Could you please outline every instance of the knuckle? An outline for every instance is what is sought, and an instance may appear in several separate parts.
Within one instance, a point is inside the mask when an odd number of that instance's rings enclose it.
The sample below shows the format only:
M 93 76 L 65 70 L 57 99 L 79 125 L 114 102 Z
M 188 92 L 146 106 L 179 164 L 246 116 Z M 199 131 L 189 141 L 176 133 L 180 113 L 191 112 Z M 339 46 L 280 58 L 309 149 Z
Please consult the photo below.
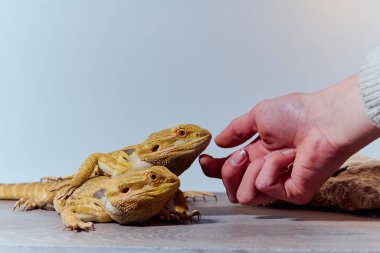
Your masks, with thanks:
M 257 112 L 255 113 L 262 111 L 260 110 L 265 109 L 268 104 L 269 102 L 270 104 L 270 99 L 265 99 L 263 100 L 256 105 L 251 111 L 253 112 Z
M 306 93 L 298 92 L 293 92 L 287 95 L 290 97 L 295 97 L 296 98 L 301 96 L 305 94 Z
M 268 192 L 266 191 L 270 190 L 271 186 L 268 182 L 269 181 L 263 180 L 258 179 L 257 181 L 256 179 L 255 185 L 258 190 L 262 192 Z
M 272 167 L 276 167 L 278 164 L 278 159 L 276 159 L 276 152 L 272 152 L 271 154 L 267 156 L 266 160 L 265 164 L 266 162 L 266 166 L 272 168 Z
M 265 160 L 265 164 L 267 169 L 276 170 L 276 171 L 284 169 L 284 167 L 288 166 L 289 162 L 288 159 L 284 158 L 284 154 L 283 156 L 280 151 L 273 151 L 266 156 Z
M 239 118 L 237 118 L 233 120 L 231 124 L 231 129 L 234 135 L 234 139 L 235 138 L 240 141 L 241 140 L 243 140 L 245 136 L 245 133 L 241 127 L 240 123 L 239 122 Z
M 260 116 L 261 115 L 265 115 L 267 111 L 268 107 L 270 107 L 273 100 L 274 99 L 264 99 L 258 103 L 251 109 L 249 113 L 252 115 Z

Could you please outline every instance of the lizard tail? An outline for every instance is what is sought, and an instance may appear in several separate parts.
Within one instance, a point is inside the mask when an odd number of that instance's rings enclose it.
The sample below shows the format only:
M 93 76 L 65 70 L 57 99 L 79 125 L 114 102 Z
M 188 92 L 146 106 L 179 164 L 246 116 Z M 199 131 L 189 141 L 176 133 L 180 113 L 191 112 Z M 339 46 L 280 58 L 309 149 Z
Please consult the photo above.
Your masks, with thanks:
M 39 198 L 43 195 L 49 195 L 50 193 L 50 189 L 55 186 L 58 182 L 45 182 L 43 183 L 32 183 L 10 184 L 0 184 L 0 199 L 19 200 L 17 199 L 26 198 Z

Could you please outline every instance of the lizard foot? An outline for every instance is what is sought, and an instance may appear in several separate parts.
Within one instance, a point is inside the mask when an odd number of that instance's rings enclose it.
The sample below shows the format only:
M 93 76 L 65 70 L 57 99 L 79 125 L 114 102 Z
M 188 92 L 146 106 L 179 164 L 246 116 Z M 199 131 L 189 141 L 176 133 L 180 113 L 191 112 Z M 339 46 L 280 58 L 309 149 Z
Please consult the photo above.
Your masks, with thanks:
M 50 192 L 57 192 L 56 198 L 59 199 L 67 199 L 74 191 L 78 186 L 72 183 L 71 180 L 68 182 L 63 182 L 58 185 L 50 190 Z
M 44 205 L 35 200 L 31 199 L 28 199 L 22 198 L 16 202 L 13 209 L 14 210 L 23 206 L 23 211 L 28 211 L 36 209 L 42 208 Z
M 63 181 L 67 180 L 72 179 L 72 176 L 61 177 L 45 176 L 43 177 L 41 177 L 40 182 L 56 182 Z
M 83 231 L 87 232 L 89 231 L 93 231 L 95 230 L 94 225 L 92 222 L 67 222 L 66 221 L 64 230 L 67 229 L 71 231 L 74 230 L 79 231 L 77 232 Z
M 197 191 L 187 191 L 183 192 L 183 194 L 186 199 L 192 198 L 194 202 L 195 202 L 197 198 L 201 198 L 205 201 L 206 201 L 206 197 L 210 197 L 215 199 L 216 202 L 217 200 L 217 196 L 213 193 L 209 192 Z
M 186 220 L 190 220 L 193 218 L 191 217 L 197 216 L 198 220 L 200 219 L 200 215 L 199 211 L 195 210 L 189 211 L 188 210 L 181 212 L 176 211 L 172 210 L 167 210 L 163 209 L 159 214 L 159 220 L 169 222 L 178 222 Z

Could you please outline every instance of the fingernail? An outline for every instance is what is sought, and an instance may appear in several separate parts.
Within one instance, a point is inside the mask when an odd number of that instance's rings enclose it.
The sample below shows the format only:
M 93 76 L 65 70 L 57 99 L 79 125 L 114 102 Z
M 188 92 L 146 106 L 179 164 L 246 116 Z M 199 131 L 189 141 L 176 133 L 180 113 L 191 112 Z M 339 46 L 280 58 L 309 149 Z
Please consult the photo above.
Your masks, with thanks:
M 230 164 L 233 166 L 237 166 L 239 165 L 246 159 L 247 155 L 245 150 L 244 149 L 240 149 L 240 151 L 235 152 L 231 157 L 229 160 Z
M 288 155 L 295 154 L 296 150 L 291 148 L 287 149 L 284 149 L 280 151 L 283 155 Z

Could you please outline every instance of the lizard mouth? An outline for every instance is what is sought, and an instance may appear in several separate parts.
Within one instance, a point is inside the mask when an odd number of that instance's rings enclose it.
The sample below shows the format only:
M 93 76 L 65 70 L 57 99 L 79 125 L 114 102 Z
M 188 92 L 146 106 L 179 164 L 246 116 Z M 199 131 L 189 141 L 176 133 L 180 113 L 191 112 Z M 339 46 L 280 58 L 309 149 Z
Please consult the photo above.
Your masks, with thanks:
M 211 140 L 211 137 L 209 136 L 203 136 L 191 141 L 189 141 L 184 145 L 180 145 L 180 147 L 178 147 L 174 146 L 174 150 L 179 151 L 183 151 L 190 150 L 188 151 L 199 150 L 199 152 L 201 152 L 206 149 Z
M 177 182 L 164 183 L 157 187 L 154 187 L 150 189 L 142 189 L 135 192 L 131 194 L 128 194 L 127 198 L 130 199 L 135 199 L 152 198 L 156 198 L 161 195 L 168 195 L 168 193 L 172 192 L 176 192 L 179 188 L 179 181 Z
M 211 140 L 211 136 L 204 136 L 191 140 L 180 140 L 175 143 L 177 144 L 168 148 L 156 151 L 155 154 L 165 154 L 169 152 L 176 151 L 183 151 L 190 150 L 192 151 L 197 149 L 201 150 L 201 152 L 206 148 Z

